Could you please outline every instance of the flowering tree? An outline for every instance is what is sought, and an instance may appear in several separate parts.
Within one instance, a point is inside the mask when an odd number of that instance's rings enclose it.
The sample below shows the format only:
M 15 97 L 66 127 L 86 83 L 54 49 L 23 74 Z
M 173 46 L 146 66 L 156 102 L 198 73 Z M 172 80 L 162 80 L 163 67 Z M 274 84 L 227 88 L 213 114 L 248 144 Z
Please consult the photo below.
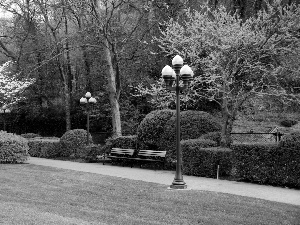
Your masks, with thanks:
M 223 121 L 222 136 L 222 145 L 228 145 L 230 141 L 230 134 L 238 111 L 246 100 L 257 95 L 274 95 L 291 100 L 298 100 L 298 96 L 291 88 L 287 89 L 284 80 L 287 75 L 297 78 L 300 74 L 299 65 L 294 62 L 299 58 L 300 48 L 300 8 L 295 5 L 284 7 L 278 5 L 268 5 L 267 9 L 259 12 L 255 16 L 244 21 L 236 15 L 232 15 L 223 7 L 212 11 L 206 6 L 202 6 L 200 12 L 187 10 L 185 21 L 177 21 L 171 20 L 166 24 L 166 28 L 157 40 L 161 49 L 168 55 L 182 55 L 196 70 L 196 75 L 190 92 L 185 97 L 189 101 L 204 97 L 219 104 L 222 112 Z M 160 84 L 155 84 L 148 90 L 140 87 L 141 93 L 150 92 L 165 93 Z M 165 98 L 160 100 L 164 102 Z
M 12 71 L 13 61 L 9 61 L 0 66 L 0 104 L 5 105 L 9 105 L 13 104 L 22 99 L 21 93 L 30 85 L 34 82 L 34 79 L 21 79 L 23 80 L 18 79 L 18 74 L 14 74 Z

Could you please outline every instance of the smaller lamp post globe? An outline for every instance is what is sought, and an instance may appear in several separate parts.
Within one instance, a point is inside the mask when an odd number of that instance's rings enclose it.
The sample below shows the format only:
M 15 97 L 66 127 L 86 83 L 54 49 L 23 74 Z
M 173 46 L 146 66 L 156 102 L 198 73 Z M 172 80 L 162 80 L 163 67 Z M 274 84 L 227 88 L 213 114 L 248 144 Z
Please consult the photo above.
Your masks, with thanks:
M 89 92 L 88 91 L 85 95 L 86 98 L 91 98 L 91 93 Z
M 191 68 L 188 65 L 184 65 L 180 70 L 181 78 L 184 84 L 184 85 L 188 85 L 192 78 L 192 74 L 193 72 Z
M 95 104 L 97 102 L 95 98 L 93 97 L 92 96 L 89 100 L 89 103 Z
M 162 70 L 162 76 L 165 82 L 166 86 L 172 86 L 173 82 L 175 80 L 176 74 L 174 78 L 175 71 L 174 73 L 174 71 L 170 66 L 166 65 Z
M 181 56 L 177 55 L 173 58 L 172 63 L 173 67 L 175 65 L 183 65 L 183 60 Z
M 80 103 L 82 104 L 86 104 L 87 103 L 87 99 L 83 97 L 80 99 Z

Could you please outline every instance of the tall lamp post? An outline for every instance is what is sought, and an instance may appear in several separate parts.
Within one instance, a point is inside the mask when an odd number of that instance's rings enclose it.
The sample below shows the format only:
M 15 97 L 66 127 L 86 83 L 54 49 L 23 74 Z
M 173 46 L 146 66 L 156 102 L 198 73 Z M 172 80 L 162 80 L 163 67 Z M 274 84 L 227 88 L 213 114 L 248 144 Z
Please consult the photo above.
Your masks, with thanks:
M 183 65 L 183 59 L 177 54 L 172 61 L 173 69 L 168 65 L 163 68 L 162 72 L 162 76 L 165 82 L 167 90 L 176 91 L 176 152 L 177 156 L 176 167 L 176 172 L 174 180 L 170 186 L 170 188 L 175 189 L 186 189 L 187 187 L 186 183 L 184 182 L 181 169 L 182 165 L 182 157 L 180 143 L 180 99 L 179 97 L 180 91 L 187 89 L 193 77 L 193 72 L 191 68 L 187 65 Z M 180 78 L 182 81 L 182 87 L 179 82 Z M 175 80 L 175 85 L 174 83 Z
M 0 112 L 3 116 L 3 120 L 4 122 L 3 126 L 3 130 L 6 131 L 6 121 L 5 114 L 8 114 L 12 111 L 5 105 L 0 109 Z
M 80 103 L 81 105 L 85 105 L 86 106 L 87 118 L 87 146 L 89 146 L 89 128 L 90 126 L 89 121 L 90 111 L 92 107 L 90 106 L 93 105 L 97 102 L 95 98 L 91 96 L 91 93 L 89 92 L 88 91 L 85 95 L 85 97 L 83 97 L 80 99 Z

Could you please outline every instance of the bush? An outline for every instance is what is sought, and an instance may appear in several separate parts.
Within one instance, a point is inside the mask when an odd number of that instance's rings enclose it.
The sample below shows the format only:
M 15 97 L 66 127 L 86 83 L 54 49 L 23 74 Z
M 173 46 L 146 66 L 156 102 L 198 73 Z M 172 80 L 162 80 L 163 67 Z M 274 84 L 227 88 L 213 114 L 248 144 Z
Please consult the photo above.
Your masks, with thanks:
M 212 140 L 216 142 L 218 146 L 220 145 L 221 141 L 221 132 L 209 132 L 209 133 L 202 135 L 201 138 L 204 139 Z
M 28 158 L 28 141 L 24 138 L 18 135 L 8 133 L 1 131 L 0 134 L 0 162 L 3 163 L 15 163 L 19 162 L 20 163 L 26 161 Z
M 297 124 L 299 122 L 294 120 L 289 119 L 285 119 L 285 120 L 280 121 L 280 125 L 284 126 L 285 127 L 292 127 L 292 126 Z
M 220 175 L 229 175 L 231 170 L 231 160 L 232 150 L 227 148 L 217 147 L 213 147 L 217 145 L 217 143 L 211 140 L 199 139 L 193 139 L 191 140 L 186 140 L 181 142 L 182 146 L 183 162 L 183 173 L 187 175 L 201 176 L 215 178 L 217 171 L 217 165 L 221 166 L 219 171 Z
M 85 161 L 92 163 L 93 162 L 98 162 L 103 158 L 105 151 L 105 147 L 101 145 L 89 145 L 91 146 L 86 146 L 86 155 L 84 157 Z
M 112 148 L 117 148 L 132 149 L 136 149 L 137 147 L 137 136 L 135 135 L 131 135 L 133 136 L 121 136 L 112 138 L 108 138 L 106 141 L 106 147 L 110 149 L 109 150 Z
M 60 149 L 60 142 L 59 138 L 54 139 L 50 138 L 52 139 L 31 139 L 28 141 L 29 149 L 29 155 L 33 157 L 49 158 L 53 158 L 61 156 L 60 155 L 61 150 Z
M 38 134 L 32 133 L 24 133 L 26 134 L 21 134 L 22 137 L 27 138 L 31 138 L 42 137 Z
M 137 132 L 138 141 L 143 147 L 141 148 L 149 148 L 147 149 L 157 150 L 158 146 L 158 143 L 164 130 L 165 125 L 170 118 L 175 115 L 175 111 L 173 110 L 157 110 L 147 114 L 138 127 Z
M 183 111 L 180 115 L 181 119 L 180 122 L 181 140 L 193 139 L 198 138 L 204 134 L 210 132 L 219 131 L 221 128 L 220 124 L 217 122 L 213 116 L 205 112 L 199 111 Z M 174 155 L 176 155 L 175 151 L 176 141 L 176 123 L 175 125 L 176 120 L 176 116 L 172 116 L 167 122 L 164 128 L 164 132 L 162 133 L 158 144 L 159 146 L 159 150 L 166 150 L 167 154 L 166 156 L 168 160 L 175 160 Z
M 293 132 L 289 134 L 284 135 L 281 139 L 279 143 L 279 146 L 282 147 L 292 147 L 292 148 L 296 147 L 296 148 L 298 147 L 300 151 L 300 133 L 299 131 L 297 132 Z
M 296 148 L 278 146 L 275 144 L 235 144 L 231 146 L 233 151 L 234 159 L 234 167 L 235 177 L 242 180 L 257 183 L 265 184 L 269 184 L 277 186 L 284 186 L 296 188 L 300 188 L 300 153 L 299 149 L 295 147 Z
M 86 155 L 86 147 L 85 149 L 87 138 L 87 131 L 82 129 L 75 129 L 73 130 L 68 131 L 60 138 L 61 152 L 61 156 L 66 157 L 75 156 L 73 157 L 79 158 Z M 92 139 L 92 137 L 89 133 L 89 138 L 90 144 L 93 144 Z

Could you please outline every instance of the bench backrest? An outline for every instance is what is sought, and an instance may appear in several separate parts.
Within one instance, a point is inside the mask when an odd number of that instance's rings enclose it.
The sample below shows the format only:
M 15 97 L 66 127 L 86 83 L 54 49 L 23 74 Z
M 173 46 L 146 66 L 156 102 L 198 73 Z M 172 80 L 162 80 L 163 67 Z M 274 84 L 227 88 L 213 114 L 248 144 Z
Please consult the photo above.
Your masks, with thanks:
M 135 150 L 133 149 L 126 149 L 116 148 L 112 148 L 111 153 L 112 155 L 116 154 L 114 155 L 126 155 L 131 156 L 133 155 Z
M 166 151 L 162 151 L 146 150 L 140 150 L 138 154 L 138 157 L 146 157 L 161 158 L 165 158 L 166 154 Z

